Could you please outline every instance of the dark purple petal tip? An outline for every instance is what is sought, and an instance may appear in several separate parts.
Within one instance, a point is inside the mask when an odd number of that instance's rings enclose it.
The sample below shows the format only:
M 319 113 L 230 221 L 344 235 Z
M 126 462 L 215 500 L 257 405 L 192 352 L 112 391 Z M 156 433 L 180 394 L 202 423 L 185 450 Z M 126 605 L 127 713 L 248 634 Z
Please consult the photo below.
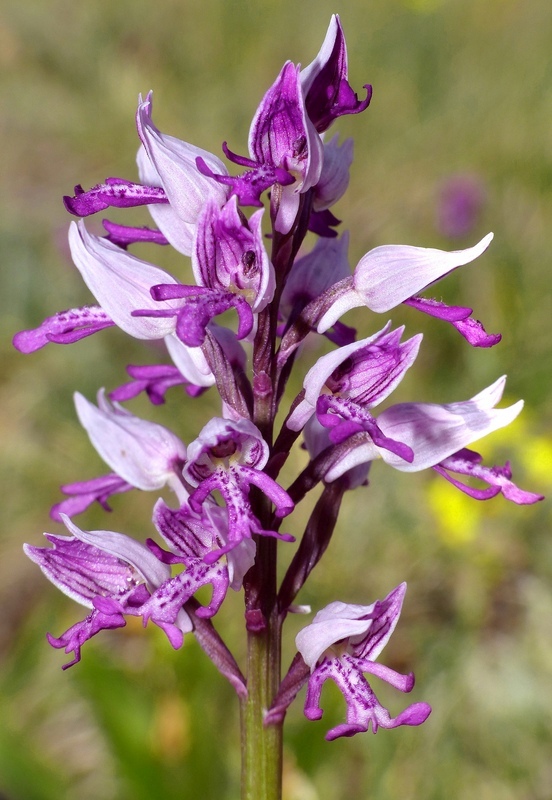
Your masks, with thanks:
M 159 203 L 169 203 L 165 191 L 159 187 L 145 186 L 118 178 L 107 178 L 105 184 L 99 184 L 86 191 L 79 185 L 74 187 L 75 196 L 64 196 L 63 201 L 66 208 L 70 213 L 76 216 L 85 217 L 106 209 L 110 207 L 126 208 Z

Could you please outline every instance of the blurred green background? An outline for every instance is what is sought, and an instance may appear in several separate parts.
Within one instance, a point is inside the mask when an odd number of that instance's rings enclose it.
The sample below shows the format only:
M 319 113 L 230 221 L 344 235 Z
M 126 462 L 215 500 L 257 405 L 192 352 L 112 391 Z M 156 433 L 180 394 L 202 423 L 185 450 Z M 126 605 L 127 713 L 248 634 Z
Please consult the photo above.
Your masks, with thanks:
M 321 0 L 250 2 L 168 0 L 4 1 L 0 22 L 2 192 L 0 202 L 2 373 L 0 396 L 2 443 L 0 675 L 0 797 L 4 800 L 110 800 L 198 797 L 232 800 L 239 795 L 239 724 L 232 693 L 191 639 L 175 654 L 159 630 L 133 625 L 87 644 L 81 664 L 63 674 L 64 655 L 46 646 L 45 630 L 58 635 L 79 618 L 81 609 L 54 589 L 22 554 L 21 543 L 41 544 L 43 530 L 61 532 L 47 517 L 61 483 L 93 477 L 104 469 L 76 420 L 71 399 L 75 389 L 92 399 L 99 385 L 112 388 L 124 381 L 124 364 L 155 362 L 156 351 L 111 329 L 71 347 L 52 346 L 26 357 L 11 349 L 11 335 L 59 310 L 91 301 L 67 255 L 67 217 L 60 200 L 77 182 L 89 187 L 111 174 L 134 179 L 137 142 L 133 120 L 138 92 L 155 91 L 155 120 L 160 129 L 217 153 L 224 138 L 235 152 L 245 153 L 249 119 L 286 58 L 307 64 L 318 50 L 332 12 L 339 12 L 346 32 L 352 85 L 374 84 L 373 104 L 363 116 L 341 119 L 333 129 L 356 140 L 351 188 L 335 210 L 351 233 L 351 264 L 373 245 L 396 242 L 453 249 L 467 246 L 492 229 L 496 238 L 487 254 L 440 285 L 435 296 L 472 307 L 491 332 L 502 331 L 504 341 L 491 351 L 472 350 L 451 328 L 404 308 L 392 314 L 394 321 L 426 335 L 420 358 L 392 399 L 444 402 L 468 398 L 507 372 L 509 401 L 526 398 L 522 420 L 480 445 L 488 464 L 512 458 L 515 479 L 524 488 L 547 493 L 552 469 L 551 404 L 552 114 L 552 6 L 548 0 Z M 412 700 L 427 700 L 435 710 L 425 725 L 326 743 L 323 734 L 345 711 L 338 694 L 327 691 L 322 722 L 306 722 L 298 699 L 286 723 L 285 800 L 407 799 L 549 800 L 552 795 L 552 544 L 549 502 L 521 509 L 499 498 L 484 504 L 469 500 L 432 473 L 408 476 L 379 465 L 372 470 L 371 485 L 346 497 L 342 521 L 327 555 L 300 598 L 316 609 L 333 599 L 369 604 L 405 579 L 409 585 L 402 619 L 381 660 L 418 677 Z M 469 235 L 447 238 L 437 223 L 443 187 L 457 176 L 468 177 L 485 198 Z M 218 408 L 215 392 L 182 404 L 176 389 L 161 410 L 136 401 L 131 410 L 169 424 L 188 442 Z M 142 539 L 149 535 L 152 497 L 136 493 L 114 499 L 112 516 L 93 510 L 79 519 L 84 527 L 112 527 Z M 240 597 L 231 597 L 219 620 L 238 654 L 242 653 Z M 177 254 L 144 249 L 140 254 L 185 277 L 188 268 Z M 396 714 L 408 700 L 373 681 L 379 696 Z M 361 313 L 354 318 L 364 337 L 384 324 Z M 146 212 L 110 213 L 110 218 L 145 225 Z M 301 622 L 293 619 L 287 632 L 286 658 L 291 659 L 293 634 Z M 299 533 L 306 515 L 300 511 L 285 528 Z

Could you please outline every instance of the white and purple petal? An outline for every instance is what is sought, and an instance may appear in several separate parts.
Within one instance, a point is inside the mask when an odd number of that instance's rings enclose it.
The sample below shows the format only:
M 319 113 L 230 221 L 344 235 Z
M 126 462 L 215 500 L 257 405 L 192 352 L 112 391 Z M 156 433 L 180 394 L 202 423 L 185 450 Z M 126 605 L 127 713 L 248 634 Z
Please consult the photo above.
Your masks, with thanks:
M 377 247 L 363 256 L 356 267 L 352 280 L 344 284 L 333 304 L 320 319 L 318 325 L 318 332 L 322 333 L 330 327 L 347 311 L 357 307 L 365 306 L 377 313 L 384 313 L 416 295 L 424 289 L 457 268 L 473 261 L 487 249 L 493 237 L 491 232 L 476 245 L 464 250 L 448 252 L 432 248 L 415 247 L 404 245 L 390 245 Z
M 176 280 L 166 272 L 136 257 L 104 238 L 89 234 L 82 221 L 70 225 L 69 242 L 74 262 L 88 287 L 105 313 L 125 332 L 138 339 L 161 339 L 175 331 L 174 317 L 163 318 L 137 317 L 132 313 L 137 309 L 164 310 L 179 308 L 181 301 L 156 302 L 151 295 L 150 289 L 157 284 L 177 284 Z
M 229 194 L 228 188 L 202 174 L 197 168 L 196 159 L 201 158 L 214 173 L 227 174 L 227 170 L 221 160 L 212 154 L 201 148 L 160 132 L 154 125 L 151 117 L 152 97 L 150 92 L 144 101 L 140 98 L 136 119 L 139 135 L 148 158 L 154 170 L 153 174 L 143 162 L 143 156 L 139 156 L 139 163 L 141 174 L 150 177 L 157 175 L 167 195 L 173 214 L 152 206 L 150 210 L 158 226 L 174 247 L 187 255 L 191 253 L 189 235 L 195 228 L 199 215 L 208 199 L 212 199 L 221 206 L 226 202 Z M 184 235 L 179 233 L 175 215 L 184 226 Z
M 169 483 L 179 493 L 184 490 L 177 476 L 186 458 L 186 448 L 179 438 L 166 428 L 158 424 L 138 418 L 117 404 L 110 404 L 102 391 L 98 393 L 98 408 L 78 393 L 75 394 L 75 403 L 80 422 L 87 432 L 94 447 L 107 464 L 126 481 L 137 488 L 148 491 L 158 489 Z

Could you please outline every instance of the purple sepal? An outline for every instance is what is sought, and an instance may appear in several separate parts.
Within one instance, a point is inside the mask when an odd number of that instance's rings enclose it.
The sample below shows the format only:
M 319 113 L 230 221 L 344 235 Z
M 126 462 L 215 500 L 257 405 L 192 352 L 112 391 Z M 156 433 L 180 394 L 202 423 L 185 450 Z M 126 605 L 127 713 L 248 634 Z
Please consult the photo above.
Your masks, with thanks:
M 118 404 L 112 404 L 105 396 L 104 390 L 98 391 L 98 407 L 79 394 L 75 393 L 75 405 L 80 422 L 85 429 L 93 445 L 104 461 L 122 478 L 136 488 L 146 491 L 157 490 L 168 484 L 178 493 L 185 491 L 180 479 L 181 469 L 186 457 L 186 448 L 179 438 L 164 426 L 137 417 Z
M 152 118 L 152 96 L 151 91 L 143 101 L 140 97 L 136 118 L 138 133 L 143 145 L 139 152 L 138 160 L 141 179 L 148 183 L 162 185 L 170 202 L 169 208 L 162 206 L 153 206 L 150 211 L 157 225 L 175 248 L 188 255 L 198 217 L 207 201 L 212 200 L 221 206 L 228 200 L 228 190 L 202 175 L 197 168 L 196 159 L 201 158 L 213 172 L 222 174 L 226 171 L 223 163 L 215 156 L 207 151 L 171 136 L 161 133 L 154 124 Z
M 69 597 L 90 609 L 94 607 L 93 600 L 99 596 L 112 597 L 124 603 L 139 584 L 140 577 L 135 569 L 128 563 L 123 561 L 115 555 L 105 551 L 74 536 L 63 536 L 46 533 L 45 537 L 54 547 L 39 547 L 24 545 L 24 553 L 39 566 L 48 579 Z
M 71 223 L 69 233 L 69 243 L 73 260 L 88 287 L 105 313 L 125 332 L 137 338 L 152 340 L 164 338 L 174 332 L 174 321 L 154 321 L 147 319 L 137 319 L 131 315 L 135 309 L 144 309 L 175 308 L 175 304 L 170 302 L 161 306 L 152 299 L 150 291 L 151 287 L 158 284 L 178 283 L 173 277 L 163 270 L 138 258 L 104 238 L 92 235 L 87 230 L 83 220 Z
M 348 82 L 348 72 L 347 53 L 345 39 L 338 15 L 333 15 L 324 41 L 320 51 L 312 63 L 301 72 L 302 87 L 305 97 L 305 104 L 308 115 L 319 133 L 325 131 L 335 119 L 343 115 L 360 113 L 368 107 L 372 94 L 372 87 L 368 84 L 364 86 L 367 92 L 366 100 L 360 101 Z
M 158 230 L 145 227 L 135 227 L 118 224 L 105 219 L 101 222 L 108 234 L 105 238 L 121 248 L 125 249 L 130 245 L 136 243 L 153 243 L 159 245 L 168 245 L 169 243 L 165 236 Z
M 519 489 L 511 480 L 512 474 L 509 461 L 503 466 L 486 467 L 482 465 L 482 456 L 476 452 L 466 449 L 462 449 L 433 467 L 433 469 L 462 491 L 472 497 L 479 500 L 485 500 L 501 494 L 508 500 L 520 505 L 532 504 L 545 499 L 542 495 Z M 469 486 L 448 473 L 451 472 L 478 479 L 488 484 L 487 489 L 479 489 Z
M 389 323 L 382 331 L 367 339 L 356 342 L 326 357 L 328 364 L 325 371 L 327 373 L 326 385 L 333 393 L 342 395 L 364 407 L 373 407 L 387 398 L 398 385 L 417 356 L 421 341 L 421 335 L 416 335 L 402 344 L 400 340 L 404 330 L 404 326 L 391 331 Z
M 111 207 L 126 208 L 158 203 L 169 203 L 165 190 L 158 187 L 146 186 L 117 178 L 111 177 L 106 179 L 105 184 L 99 184 L 86 191 L 79 185 L 74 187 L 75 197 L 64 196 L 63 200 L 66 208 L 71 214 L 82 217 L 88 216 Z
M 453 325 L 471 346 L 487 348 L 498 344 L 502 338 L 501 334 L 487 334 L 481 322 L 469 316 L 473 309 L 456 306 L 448 306 L 444 303 L 430 298 L 414 297 L 404 300 L 404 303 L 422 312 L 446 321 Z
M 70 344 L 93 334 L 115 324 L 107 314 L 98 306 L 86 306 L 61 312 L 45 319 L 37 328 L 18 332 L 13 338 L 13 344 L 16 349 L 25 354 L 37 351 L 49 343 Z
M 276 80 L 262 99 L 251 125 L 249 136 L 249 149 L 253 163 L 265 164 L 301 174 L 308 156 L 306 129 L 298 80 L 298 70 L 294 63 L 287 61 Z
M 188 505 L 184 505 L 177 509 L 169 508 L 161 498 L 155 505 L 153 513 L 153 523 L 175 556 L 165 563 L 181 563 L 188 565 L 202 558 L 204 554 L 212 549 L 214 543 L 221 540 L 217 530 L 211 523 L 208 516 L 195 513 Z M 160 554 L 164 552 L 159 547 L 159 552 L 156 551 L 156 556 L 161 558 Z M 148 540 L 148 545 L 151 549 L 154 543 Z
M 112 495 L 122 493 L 135 488 L 115 473 L 110 474 L 85 481 L 62 485 L 61 490 L 64 494 L 69 495 L 68 499 L 62 501 L 51 508 L 50 517 L 57 522 L 62 522 L 62 514 L 72 517 L 83 512 L 95 502 L 99 503 L 105 511 L 112 511 L 107 501 Z
M 308 226 L 308 230 L 323 238 L 335 238 L 338 236 L 338 232 L 333 229 L 342 222 L 328 209 L 318 211 L 311 211 Z
M 124 402 L 137 396 L 145 391 L 151 403 L 155 405 L 165 404 L 165 395 L 169 388 L 180 385 L 184 385 L 188 395 L 194 397 L 198 396 L 205 391 L 207 387 L 196 386 L 188 381 L 175 366 L 158 364 L 160 365 L 127 365 L 126 370 L 133 380 L 122 385 L 109 393 L 109 398 L 113 401 Z
M 49 580 L 68 596 L 91 610 L 90 614 L 82 621 L 73 626 L 59 638 L 48 636 L 49 643 L 56 648 L 64 648 L 66 653 L 74 652 L 76 658 L 64 667 L 67 668 L 80 660 L 80 650 L 83 643 L 103 629 L 121 627 L 125 624 L 123 614 L 134 613 L 134 609 L 147 601 L 149 592 L 145 584 L 154 589 L 162 584 L 170 574 L 169 568 L 158 561 L 144 546 L 122 534 L 109 531 L 82 531 L 64 514 L 62 520 L 72 535 L 68 537 L 51 534 L 44 534 L 54 546 L 41 548 L 28 545 L 23 546 L 26 555 L 38 565 Z M 181 630 L 190 630 L 189 621 L 181 619 Z

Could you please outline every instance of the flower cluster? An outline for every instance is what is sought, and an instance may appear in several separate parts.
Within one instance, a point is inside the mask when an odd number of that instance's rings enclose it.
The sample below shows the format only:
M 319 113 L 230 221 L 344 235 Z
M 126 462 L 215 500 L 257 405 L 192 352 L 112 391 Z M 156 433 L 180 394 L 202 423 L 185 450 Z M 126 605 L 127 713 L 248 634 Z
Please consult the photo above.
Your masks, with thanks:
M 348 234 L 337 235 L 338 220 L 331 210 L 347 189 L 353 144 L 324 134 L 340 116 L 363 112 L 370 104 L 371 86 L 362 100 L 349 85 L 346 44 L 338 16 L 333 17 L 318 56 L 305 68 L 287 61 L 259 104 L 250 127 L 247 156 L 221 148 L 238 175 L 233 175 L 217 156 L 159 131 L 152 120 L 152 94 L 139 101 L 137 113 L 139 183 L 112 177 L 88 190 L 78 186 L 64 202 L 69 213 L 82 218 L 110 208 L 148 207 L 156 227 L 131 227 L 104 220 L 105 236 L 92 235 L 82 219 L 71 224 L 69 238 L 72 257 L 97 304 L 52 314 L 39 327 L 16 334 L 14 347 L 28 354 L 50 343 L 72 343 L 114 325 L 135 338 L 164 341 L 169 362 L 127 367 L 131 380 L 109 393 L 99 392 L 97 406 L 77 393 L 75 403 L 79 420 L 111 473 L 61 487 L 66 497 L 52 508 L 52 518 L 65 524 L 69 535 L 45 534 L 52 547 L 25 546 L 25 552 L 62 591 L 87 608 L 89 615 L 49 643 L 73 655 L 68 667 L 79 661 L 82 644 L 102 630 L 125 625 L 125 617 L 137 616 L 162 628 L 175 649 L 190 631 L 243 698 L 249 684 L 212 621 L 229 591 L 244 589 L 246 627 L 252 636 L 265 630 L 276 616 L 280 627 L 333 533 L 343 492 L 365 484 L 371 462 L 380 459 L 401 472 L 432 469 L 480 501 L 501 493 L 514 503 L 532 503 L 542 498 L 513 484 L 510 467 L 483 466 L 481 455 L 467 448 L 487 434 L 510 423 L 520 412 L 523 402 L 497 409 L 506 382 L 503 377 L 470 399 L 447 404 L 403 403 L 378 410 L 414 364 L 422 342 L 421 333 L 408 338 L 390 322 L 364 339 L 341 320 L 348 311 L 359 306 L 381 315 L 403 303 L 453 325 L 472 347 L 495 346 L 501 336 L 488 334 L 470 310 L 419 294 L 452 271 L 482 256 L 492 240 L 492 233 L 468 249 L 452 252 L 401 245 L 383 245 L 367 252 L 351 272 L 347 257 Z M 328 732 L 328 740 L 376 728 L 422 724 L 431 708 L 416 702 L 393 718 L 379 702 L 364 675 L 375 675 L 403 692 L 411 691 L 415 681 L 375 661 L 397 624 L 407 586 L 403 582 L 383 600 L 366 606 L 333 601 L 297 635 L 297 655 L 265 715 L 265 724 L 279 722 L 302 685 L 308 682 L 305 715 L 318 720 L 321 687 L 328 678 L 337 684 L 347 703 L 347 721 Z M 83 530 L 71 519 L 97 501 L 108 510 L 110 496 L 135 489 L 157 492 L 167 486 L 173 493 L 172 503 L 156 500 L 152 522 L 165 546 L 150 539 L 142 544 L 120 532 Z M 177 385 L 193 398 L 215 386 L 221 398 L 220 416 L 208 421 L 195 440 L 187 444 L 162 425 L 138 418 L 120 404 L 144 391 L 155 406 Z M 320 481 L 324 488 L 278 590 L 275 575 L 275 546 L 295 539 L 279 530 L 281 522 Z M 305 374 L 302 392 L 284 409 L 285 420 L 279 432 L 274 425 L 303 341 L 315 334 L 325 335 L 333 347 Z M 190 259 L 195 284 L 188 284 L 128 251 L 134 243 L 171 246 Z M 301 433 L 310 463 L 286 491 L 276 479 Z M 212 590 L 210 602 L 202 606 L 194 595 L 207 584 Z M 304 248 L 308 232 L 314 244 Z

